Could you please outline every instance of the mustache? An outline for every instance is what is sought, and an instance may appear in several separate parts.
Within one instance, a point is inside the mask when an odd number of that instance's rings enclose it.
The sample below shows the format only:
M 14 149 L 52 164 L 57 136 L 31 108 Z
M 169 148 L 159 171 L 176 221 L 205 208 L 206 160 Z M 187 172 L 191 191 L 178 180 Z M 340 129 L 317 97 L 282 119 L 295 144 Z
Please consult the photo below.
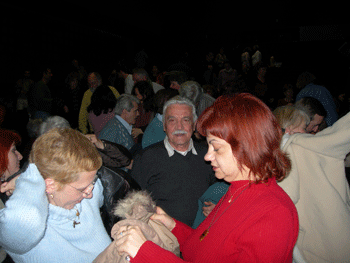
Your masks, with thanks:
M 183 134 L 187 134 L 188 132 L 184 130 L 177 130 L 173 132 L 172 135 L 178 135 Z

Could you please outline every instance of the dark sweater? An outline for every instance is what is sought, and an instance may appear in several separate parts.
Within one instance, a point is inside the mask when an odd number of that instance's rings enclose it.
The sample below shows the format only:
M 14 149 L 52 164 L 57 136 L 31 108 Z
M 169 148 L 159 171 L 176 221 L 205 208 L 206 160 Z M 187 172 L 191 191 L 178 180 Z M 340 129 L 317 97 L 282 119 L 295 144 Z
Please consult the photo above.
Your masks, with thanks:
M 215 177 L 210 164 L 205 162 L 204 158 L 207 148 L 203 145 L 193 142 L 198 155 L 193 155 L 191 150 L 185 157 L 175 151 L 174 155 L 170 157 L 164 145 L 164 140 L 143 150 L 135 159 L 131 175 L 139 184 L 141 188 L 149 191 L 156 202 L 166 213 L 185 224 L 192 225 L 198 209 L 198 200 L 211 184 L 215 183 Z
M 52 109 L 52 96 L 49 88 L 43 81 L 39 81 L 33 88 L 29 90 L 28 97 L 29 109 L 31 113 L 31 114 L 35 114 L 35 112 L 39 111 L 43 111 L 49 113 L 51 113 Z

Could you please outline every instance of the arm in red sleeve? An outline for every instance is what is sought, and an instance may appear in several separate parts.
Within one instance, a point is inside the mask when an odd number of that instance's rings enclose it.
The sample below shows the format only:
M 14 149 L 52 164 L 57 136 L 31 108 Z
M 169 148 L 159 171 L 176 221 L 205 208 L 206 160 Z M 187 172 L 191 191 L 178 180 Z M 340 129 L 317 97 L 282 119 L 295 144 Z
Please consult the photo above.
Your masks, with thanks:
M 131 260 L 132 263 L 168 263 L 184 263 L 185 261 L 178 257 L 173 253 L 169 251 L 162 248 L 151 241 L 146 241 L 141 247 L 137 254 L 136 253 L 136 257 Z
M 148 262 L 157 263 L 157 262 L 162 263 L 170 262 L 173 263 L 182 262 L 186 262 L 178 257 L 173 253 L 162 248 L 156 244 L 150 241 L 146 241 L 141 247 L 137 254 L 135 258 L 133 258 L 131 262 L 136 263 L 144 263 Z M 180 245 L 180 250 L 182 245 L 190 234 L 192 233 L 193 229 L 187 225 L 181 222 L 174 219 L 176 223 L 175 228 L 171 231 L 177 238 Z
M 178 241 L 180 245 L 180 250 L 181 248 L 181 247 L 184 243 L 188 237 L 189 236 L 193 233 L 194 229 L 193 229 L 187 225 L 181 222 L 174 219 L 176 224 L 174 229 L 172 231 L 173 235 L 174 234 Z

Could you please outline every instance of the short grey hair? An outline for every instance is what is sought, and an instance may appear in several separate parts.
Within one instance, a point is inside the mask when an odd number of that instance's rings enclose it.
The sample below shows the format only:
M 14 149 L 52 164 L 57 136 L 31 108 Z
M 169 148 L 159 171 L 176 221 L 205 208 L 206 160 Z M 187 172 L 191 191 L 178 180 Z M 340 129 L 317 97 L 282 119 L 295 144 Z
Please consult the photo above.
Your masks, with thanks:
M 115 114 L 120 116 L 125 108 L 129 113 L 134 107 L 134 106 L 132 102 L 136 102 L 138 104 L 140 103 L 139 99 L 136 97 L 132 95 L 128 94 L 122 94 L 121 96 L 117 98 L 117 101 L 115 109 Z
M 177 104 L 190 106 L 192 110 L 193 119 L 193 123 L 195 123 L 198 117 L 197 118 L 196 110 L 195 106 L 192 101 L 191 101 L 187 98 L 177 95 L 169 100 L 164 104 L 163 111 L 164 116 L 163 119 L 163 124 L 165 124 L 165 116 L 167 108 L 171 105 Z
M 39 129 L 39 136 L 40 136 L 45 133 L 52 129 L 57 128 L 71 128 L 71 127 L 68 121 L 64 118 L 60 116 L 50 116 L 42 123 Z
M 179 91 L 180 96 L 182 96 L 189 99 L 194 103 L 197 103 L 198 99 L 199 101 L 200 96 L 202 93 L 202 89 L 199 83 L 195 81 L 187 81 L 183 83 L 180 88 Z

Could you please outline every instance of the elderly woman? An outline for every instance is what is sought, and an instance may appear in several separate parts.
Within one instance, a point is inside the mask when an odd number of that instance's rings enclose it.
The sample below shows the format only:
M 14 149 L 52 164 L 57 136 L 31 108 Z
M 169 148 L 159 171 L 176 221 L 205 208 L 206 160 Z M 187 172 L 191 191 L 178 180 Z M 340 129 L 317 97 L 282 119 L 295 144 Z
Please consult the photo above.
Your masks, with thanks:
M 96 256 L 108 246 L 111 241 L 103 225 L 100 214 L 100 208 L 103 202 L 102 186 L 100 180 L 96 180 L 96 173 L 103 163 L 95 146 L 83 135 L 79 132 L 69 128 L 55 128 L 41 135 L 34 143 L 29 158 L 30 163 L 28 169 L 16 180 L 16 188 L 13 194 L 6 204 L 6 208 L 0 210 L 0 245 L 8 252 L 15 262 L 92 262 Z
M 148 241 L 137 227 L 122 227 L 115 242 L 120 253 L 127 253 L 131 258 L 131 262 L 271 262 L 292 262 L 292 252 L 298 236 L 298 216 L 295 206 L 287 194 L 275 182 L 284 178 L 291 167 L 290 161 L 280 149 L 280 143 L 282 132 L 273 114 L 263 102 L 250 94 L 239 94 L 232 97 L 221 97 L 210 107 L 205 110 L 198 121 L 198 131 L 207 138 L 208 148 L 205 160 L 211 162 L 216 177 L 230 183 L 229 189 L 206 219 L 195 230 L 188 226 L 166 215 L 161 208 L 157 208 L 157 214 L 152 217 L 164 223 L 178 239 L 183 259 L 178 258 L 173 254 Z

